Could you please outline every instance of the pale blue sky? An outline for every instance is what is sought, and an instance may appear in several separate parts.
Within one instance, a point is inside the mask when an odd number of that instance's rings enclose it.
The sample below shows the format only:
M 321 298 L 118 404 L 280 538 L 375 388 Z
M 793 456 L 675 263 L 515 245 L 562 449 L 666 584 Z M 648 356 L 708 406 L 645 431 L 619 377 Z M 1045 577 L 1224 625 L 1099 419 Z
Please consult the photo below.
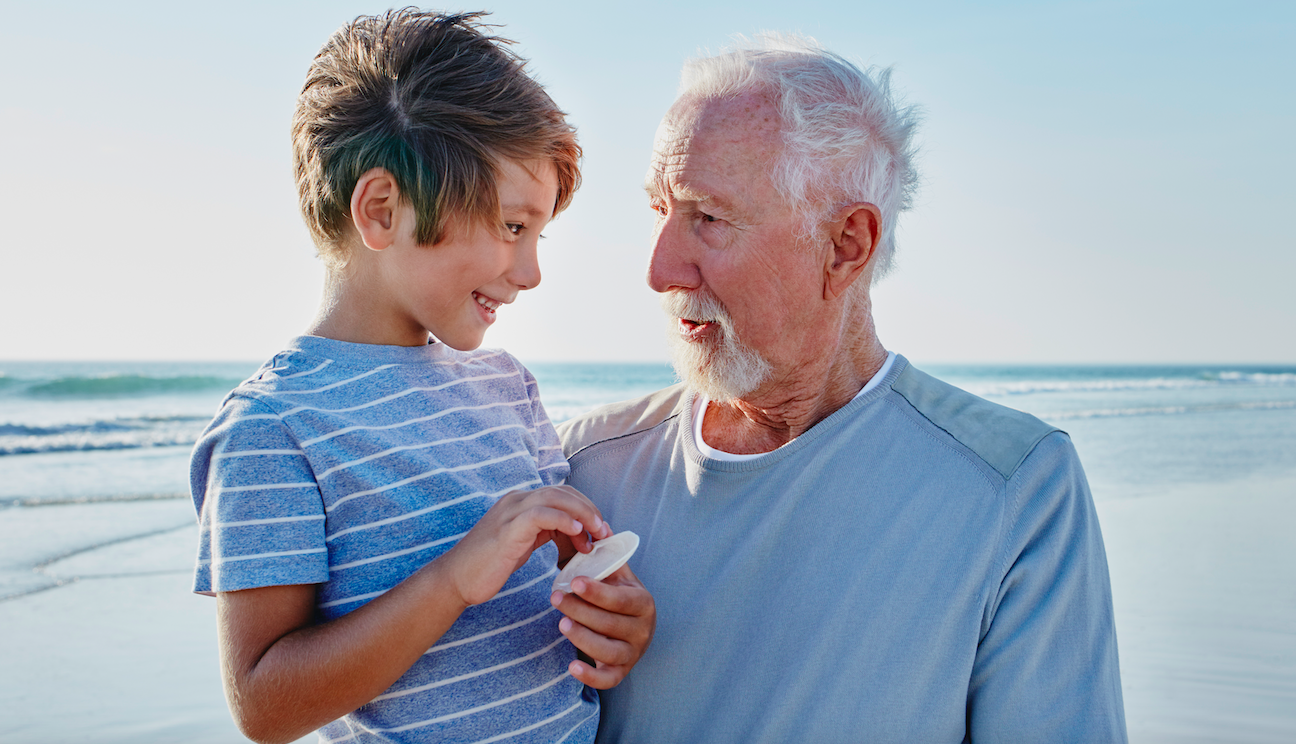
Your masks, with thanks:
M 586 151 L 585 184 L 572 209 L 545 231 L 542 286 L 502 312 L 486 343 L 505 346 L 526 360 L 665 359 L 664 326 L 654 296 L 643 283 L 651 220 L 640 188 L 657 121 L 673 99 L 680 62 L 702 49 L 718 50 L 735 32 L 799 31 L 864 64 L 894 65 L 897 89 L 925 110 L 919 162 L 924 183 L 914 209 L 900 221 L 898 269 L 874 294 L 882 342 L 920 362 L 1296 362 L 1296 235 L 1291 204 L 1296 198 L 1296 3 L 882 3 L 805 1 L 731 3 L 665 2 L 620 9 L 609 3 L 494 2 L 486 5 L 578 127 Z M 0 33 L 0 131 L 6 144 L 1 173 L 0 358 L 261 359 L 274 352 L 313 315 L 322 274 L 295 208 L 287 131 L 294 99 L 313 53 L 337 25 L 385 4 L 334 1 L 281 3 L 60 3 L 58 13 L 7 3 Z

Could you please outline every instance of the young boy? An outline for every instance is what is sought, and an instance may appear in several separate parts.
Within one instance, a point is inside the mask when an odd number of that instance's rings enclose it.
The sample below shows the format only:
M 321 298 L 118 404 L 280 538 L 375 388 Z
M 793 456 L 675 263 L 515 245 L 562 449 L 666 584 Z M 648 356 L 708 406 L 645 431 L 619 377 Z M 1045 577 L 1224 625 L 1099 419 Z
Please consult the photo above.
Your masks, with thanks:
M 227 700 L 242 731 L 256 741 L 291 741 L 318 727 L 323 741 L 592 741 L 598 718 L 597 688 L 615 686 L 642 653 L 653 631 L 653 600 L 626 569 L 600 583 L 578 578 L 573 595 L 550 594 L 557 563 L 612 533 L 590 501 L 562 483 L 569 470 L 529 372 L 503 351 L 475 351 L 500 308 L 540 281 L 535 249 L 542 227 L 568 204 L 579 181 L 578 149 L 571 126 L 516 56 L 484 33 L 477 14 L 441 15 L 407 9 L 359 19 L 335 33 L 313 62 L 293 122 L 295 166 L 302 210 L 328 269 L 323 303 L 312 327 L 231 394 L 195 448 L 190 478 L 202 532 L 195 591 L 217 595 L 221 657 Z M 576 661 L 576 647 L 596 663 Z

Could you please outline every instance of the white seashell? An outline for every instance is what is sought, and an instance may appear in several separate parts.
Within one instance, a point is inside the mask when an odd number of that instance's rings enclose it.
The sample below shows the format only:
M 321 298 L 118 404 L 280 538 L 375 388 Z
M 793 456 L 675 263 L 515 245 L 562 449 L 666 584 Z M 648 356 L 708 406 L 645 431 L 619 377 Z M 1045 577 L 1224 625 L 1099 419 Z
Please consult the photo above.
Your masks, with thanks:
M 571 583 L 577 576 L 586 576 L 596 580 L 600 580 L 610 575 L 626 563 L 636 551 L 640 541 L 638 535 L 630 531 L 623 531 L 603 540 L 595 542 L 590 553 L 577 553 L 565 566 L 554 581 L 553 589 L 566 593 L 571 593 Z

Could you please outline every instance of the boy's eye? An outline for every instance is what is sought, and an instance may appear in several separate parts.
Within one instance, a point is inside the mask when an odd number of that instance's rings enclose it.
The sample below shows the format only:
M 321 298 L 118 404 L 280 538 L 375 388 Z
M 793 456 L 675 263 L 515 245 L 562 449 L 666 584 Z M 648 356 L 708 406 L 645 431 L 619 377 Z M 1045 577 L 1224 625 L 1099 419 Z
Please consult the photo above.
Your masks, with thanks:
M 524 225 L 519 223 L 506 223 L 506 226 L 510 233 L 515 236 L 520 235 L 524 228 Z

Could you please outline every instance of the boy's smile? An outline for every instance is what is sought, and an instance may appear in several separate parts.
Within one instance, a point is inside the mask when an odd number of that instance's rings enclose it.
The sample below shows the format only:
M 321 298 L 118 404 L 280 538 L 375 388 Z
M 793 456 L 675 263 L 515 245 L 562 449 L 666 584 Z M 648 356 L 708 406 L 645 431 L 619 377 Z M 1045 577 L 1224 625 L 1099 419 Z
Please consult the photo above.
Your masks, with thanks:
M 489 316 L 493 317 L 496 311 L 502 304 L 507 304 L 486 297 L 475 291 L 473 295 L 476 301 L 485 309 Z
M 399 199 L 393 179 L 383 171 L 368 181 L 369 173 L 358 185 L 356 227 L 362 239 L 330 289 L 331 300 L 311 331 L 315 334 L 358 343 L 410 346 L 426 345 L 429 334 L 455 350 L 477 349 L 501 307 L 514 301 L 520 291 L 538 286 L 541 277 L 536 250 L 541 231 L 552 217 L 558 191 L 556 167 L 549 161 L 500 161 L 497 178 L 501 226 L 482 224 L 450 216 L 443 240 L 433 245 L 419 245 L 415 239 L 416 214 L 412 205 Z

